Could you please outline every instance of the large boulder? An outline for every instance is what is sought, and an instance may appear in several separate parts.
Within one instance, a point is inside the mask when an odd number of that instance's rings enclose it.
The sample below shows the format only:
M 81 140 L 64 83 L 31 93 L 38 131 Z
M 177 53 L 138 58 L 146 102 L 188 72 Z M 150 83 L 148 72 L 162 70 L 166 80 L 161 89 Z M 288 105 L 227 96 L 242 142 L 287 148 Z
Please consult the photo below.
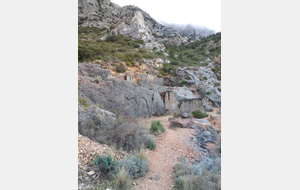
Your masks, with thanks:
M 169 88 L 165 91 L 160 93 L 160 94 L 165 105 L 165 109 L 170 113 L 176 114 L 189 113 L 190 113 L 197 110 L 202 107 L 202 103 L 201 99 L 197 98 L 188 88 L 184 87 L 178 87 L 174 88 Z
M 174 127 L 187 128 L 191 128 L 192 126 L 191 122 L 190 121 L 185 119 L 175 118 L 176 119 L 172 119 L 170 123 L 170 127 Z
M 158 92 L 151 91 L 141 87 L 135 83 L 118 79 L 116 78 L 112 78 L 105 81 L 101 81 L 97 83 L 88 81 L 82 79 L 78 81 L 79 85 L 79 93 L 80 97 L 86 99 L 89 104 L 98 104 L 103 106 L 105 110 L 114 111 L 120 111 L 120 115 L 132 115 L 136 117 L 143 117 L 147 118 L 157 114 L 157 113 L 164 114 L 165 110 L 163 102 Z

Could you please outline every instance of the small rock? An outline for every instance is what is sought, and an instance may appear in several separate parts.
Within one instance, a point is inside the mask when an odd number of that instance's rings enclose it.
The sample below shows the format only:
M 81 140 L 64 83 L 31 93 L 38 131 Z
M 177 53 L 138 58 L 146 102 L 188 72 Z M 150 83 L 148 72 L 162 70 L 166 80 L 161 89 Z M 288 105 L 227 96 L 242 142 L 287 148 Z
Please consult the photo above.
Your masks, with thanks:
M 96 173 L 94 171 L 90 171 L 89 173 L 88 171 L 88 175 L 92 176 L 93 175 Z

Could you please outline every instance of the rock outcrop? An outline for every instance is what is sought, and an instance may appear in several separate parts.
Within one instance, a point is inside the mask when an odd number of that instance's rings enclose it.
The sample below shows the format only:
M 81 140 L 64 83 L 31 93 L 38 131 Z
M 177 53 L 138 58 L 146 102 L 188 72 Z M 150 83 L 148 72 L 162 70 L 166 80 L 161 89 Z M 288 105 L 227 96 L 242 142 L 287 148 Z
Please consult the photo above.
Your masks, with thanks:
M 86 80 L 80 78 L 78 82 L 79 82 L 79 96 L 87 100 L 89 104 L 95 104 L 102 105 L 105 110 L 114 111 L 120 111 L 120 115 L 132 115 L 138 118 L 143 117 L 147 118 L 157 114 L 159 112 L 162 116 L 165 112 L 165 110 L 163 102 L 158 92 L 151 91 L 141 87 L 135 83 L 114 78 L 108 79 L 105 81 L 101 81 L 97 83 Z
M 172 44 L 177 45 L 188 42 L 188 36 L 183 36 L 176 30 L 170 27 L 167 27 L 159 23 L 150 16 L 149 14 L 137 7 L 132 5 L 121 7 L 113 3 L 109 0 L 78 0 L 78 24 L 84 27 L 95 27 L 107 29 L 109 32 L 109 34 L 121 34 L 127 36 L 131 36 L 135 39 L 141 39 L 145 42 L 151 41 L 155 43 L 145 45 L 145 49 L 152 49 L 155 47 L 159 50 L 164 51 L 164 46 L 161 42 L 167 41 Z
M 81 63 L 78 65 L 78 69 L 79 75 L 84 76 L 86 76 L 95 77 L 96 79 L 101 77 L 102 80 L 105 80 L 113 77 L 113 75 L 109 70 L 101 68 L 100 66 L 90 63 Z
M 164 103 L 166 111 L 170 113 L 180 114 L 185 113 L 190 113 L 199 109 L 202 107 L 202 103 L 201 99 L 197 98 L 188 88 L 184 87 L 179 87 L 175 88 L 170 88 L 166 91 L 160 93 L 162 99 Z

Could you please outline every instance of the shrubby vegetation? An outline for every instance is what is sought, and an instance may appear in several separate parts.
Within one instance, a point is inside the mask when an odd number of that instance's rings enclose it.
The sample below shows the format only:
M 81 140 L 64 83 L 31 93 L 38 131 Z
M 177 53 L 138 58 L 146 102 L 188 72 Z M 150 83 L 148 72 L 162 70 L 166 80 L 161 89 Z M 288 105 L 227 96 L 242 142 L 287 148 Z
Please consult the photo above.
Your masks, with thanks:
M 202 112 L 199 108 L 199 110 L 192 112 L 192 115 L 196 118 L 204 118 L 209 116 L 204 112 Z
M 168 64 L 164 64 L 164 68 L 160 69 L 162 75 L 168 75 L 174 73 L 175 69 L 179 66 L 204 66 L 208 64 L 208 63 L 204 61 L 209 57 L 212 61 L 216 55 L 222 54 L 221 53 L 221 47 L 219 43 L 221 40 L 221 33 L 217 33 L 215 34 L 202 39 L 199 41 L 193 42 L 186 45 L 182 45 L 178 46 L 174 45 L 171 45 L 166 42 L 164 44 L 166 48 L 165 52 L 166 51 L 170 53 L 169 54 L 168 58 L 171 62 Z M 209 41 L 215 43 L 211 46 L 208 46 Z M 216 71 L 218 72 L 218 70 L 216 67 Z
M 166 131 L 165 130 L 164 126 L 163 126 L 159 120 L 155 121 L 152 121 L 152 122 L 151 126 L 150 131 L 155 134 L 162 132 Z
M 126 72 L 126 68 L 124 64 L 120 63 L 116 68 L 116 70 L 118 73 L 122 73 Z M 130 65 L 131 67 L 131 64 Z
M 128 151 L 135 150 L 139 150 L 142 146 L 146 145 L 147 137 L 149 133 L 149 132 L 144 125 L 144 124 L 132 116 L 118 116 L 117 114 L 117 118 L 114 120 L 110 118 L 106 118 L 103 122 L 103 124 L 100 131 L 99 129 L 94 137 L 94 139 L 98 142 L 104 144 L 111 145 L 115 145 L 118 149 L 121 148 L 124 150 Z
M 115 160 L 110 156 L 112 155 L 108 155 L 106 156 L 101 156 L 97 157 L 94 161 L 95 164 L 102 173 L 106 174 L 115 168 L 116 164 L 116 160 Z
M 140 154 L 136 155 L 123 159 L 118 162 L 115 168 L 115 169 L 110 172 L 110 176 L 113 178 L 115 178 L 119 172 L 120 171 L 121 171 L 123 167 L 126 170 L 124 171 L 128 171 L 129 177 L 134 179 L 139 178 L 145 176 L 145 175 L 148 170 L 149 163 L 147 159 L 146 154 L 145 152 L 141 153 L 138 153 Z M 143 154 L 143 156 L 139 155 L 142 154 Z
M 87 100 L 85 99 L 81 99 L 79 96 L 78 99 L 79 104 L 83 105 L 85 107 L 91 106 L 87 103 Z
M 139 61 L 144 58 L 151 59 L 160 57 L 164 58 L 165 57 L 161 52 L 161 55 L 157 55 L 155 52 L 151 52 L 140 48 L 140 44 L 141 45 L 145 44 L 143 40 L 134 40 L 130 37 L 126 37 L 122 35 L 108 35 L 105 40 L 98 39 L 108 33 L 105 29 L 101 29 L 96 27 L 84 27 L 78 26 L 78 61 L 82 62 L 83 61 L 89 61 L 93 60 L 98 59 L 105 61 L 122 61 L 130 63 L 134 66 L 134 61 Z M 135 51 L 136 48 L 139 51 Z
M 213 158 L 202 159 L 199 163 L 192 165 L 188 165 L 186 162 L 182 161 L 175 164 L 174 169 L 175 184 L 174 188 L 180 190 L 221 190 L 221 158 L 222 157 L 218 156 Z
M 151 150 L 155 150 L 156 146 L 155 140 L 151 137 L 148 137 L 146 143 L 146 147 L 150 149 Z

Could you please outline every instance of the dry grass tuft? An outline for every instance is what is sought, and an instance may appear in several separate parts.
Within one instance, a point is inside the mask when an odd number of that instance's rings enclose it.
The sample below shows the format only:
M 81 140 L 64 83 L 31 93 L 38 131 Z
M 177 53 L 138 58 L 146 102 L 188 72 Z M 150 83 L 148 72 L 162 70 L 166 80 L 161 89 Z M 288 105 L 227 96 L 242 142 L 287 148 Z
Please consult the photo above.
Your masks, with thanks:
M 119 172 L 117 176 L 117 180 L 116 185 L 118 190 L 127 190 L 131 188 L 131 181 L 128 174 L 128 170 L 127 172 L 124 167 L 119 171 Z

